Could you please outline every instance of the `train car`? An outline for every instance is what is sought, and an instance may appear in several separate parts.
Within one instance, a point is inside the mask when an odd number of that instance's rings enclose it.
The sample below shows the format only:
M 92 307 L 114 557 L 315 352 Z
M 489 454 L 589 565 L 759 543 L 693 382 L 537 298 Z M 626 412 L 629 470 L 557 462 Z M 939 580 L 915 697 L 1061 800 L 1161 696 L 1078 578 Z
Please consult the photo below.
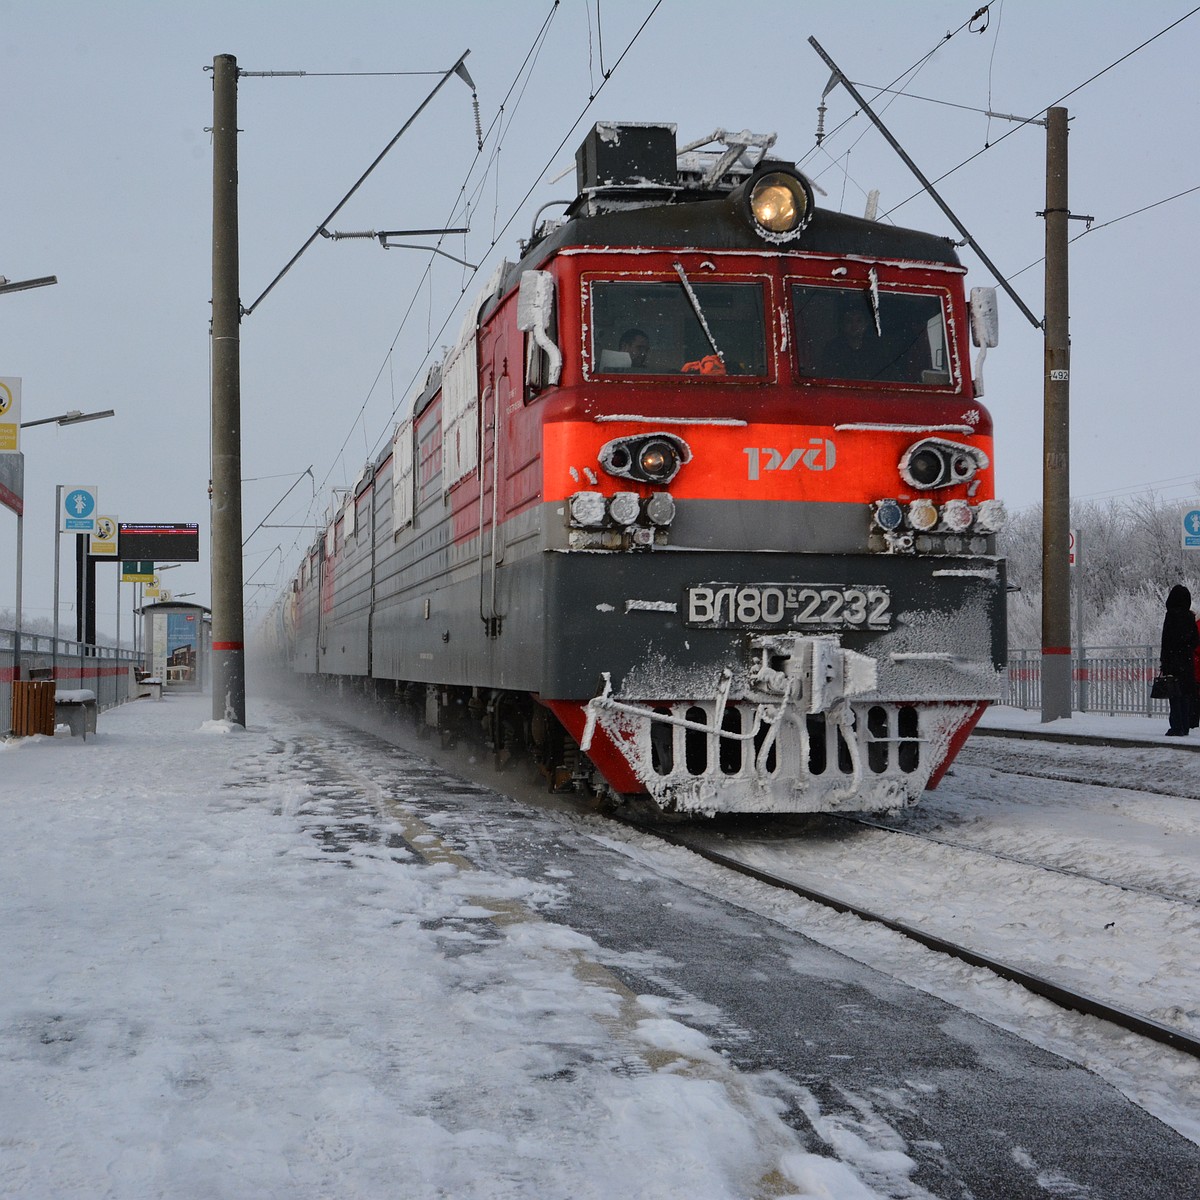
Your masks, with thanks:
M 468 313 L 455 345 L 430 374 L 388 446 L 329 511 L 327 527 L 308 552 L 277 617 L 291 672 L 404 698 L 441 731 L 480 722 L 497 754 L 527 743 L 555 786 L 589 777 L 616 801 L 648 798 L 662 811 L 691 814 L 886 810 L 912 803 L 940 778 L 986 706 L 999 697 L 1005 650 L 1005 573 L 994 544 L 1005 514 L 994 494 L 992 423 L 970 375 L 971 333 L 994 345 L 994 292 L 981 288 L 968 304 L 961 266 L 949 239 L 816 208 L 811 186 L 793 164 L 770 157 L 774 135 L 724 134 L 679 148 L 674 125 L 598 123 L 577 152 L 577 195 L 562 215 L 536 224 L 518 262 L 503 264 Z

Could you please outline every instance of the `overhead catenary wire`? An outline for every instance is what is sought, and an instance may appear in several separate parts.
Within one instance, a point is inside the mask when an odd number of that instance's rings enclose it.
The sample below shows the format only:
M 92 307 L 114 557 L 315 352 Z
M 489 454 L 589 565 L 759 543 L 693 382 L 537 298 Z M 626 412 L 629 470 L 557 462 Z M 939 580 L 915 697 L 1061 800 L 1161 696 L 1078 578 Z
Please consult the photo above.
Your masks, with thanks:
M 1103 76 L 1157 40 L 1200 11 L 1200 6 L 1197 6 L 1103 68 L 1069 90 L 1056 100 L 1038 110 L 1037 114 L 1011 129 L 934 180 L 934 184 L 939 183 L 971 163 L 1029 124 L 1038 123 L 1037 118 L 1052 108 L 1060 106 L 1063 102 Z M 924 189 L 920 189 L 890 208 L 884 216 L 889 216 L 918 197 L 925 194 Z
M 544 164 L 534 175 L 534 181 L 516 204 L 502 226 L 496 230 L 488 248 L 489 253 L 495 247 L 519 215 L 532 194 L 541 183 L 543 177 L 554 163 L 594 103 L 632 49 L 664 1 L 655 0 L 652 7 L 598 86 L 588 99 Z M 409 392 L 423 372 L 432 348 L 431 346 L 414 371 L 403 394 L 402 404 L 406 401 Z M 440 339 L 453 318 L 457 308 L 456 304 L 450 310 L 438 330 L 434 340 Z M 478 273 L 478 267 L 473 270 L 460 293 L 459 300 L 465 295 L 471 281 Z M 336 460 L 320 483 L 323 489 L 336 466 Z M 372 387 L 376 386 L 386 366 L 386 361 L 381 366 Z M 390 436 L 390 431 L 385 431 L 376 442 L 375 449 L 380 446 L 385 436 Z M 395 346 L 400 333 L 399 329 L 391 347 Z M 399 408 L 393 410 L 393 420 Z M 412 308 L 411 302 L 405 320 Z M 532 49 L 526 60 L 534 54 Z
M 1086 229 L 1069 240 L 1069 244 L 1073 244 L 1088 235 L 1166 204 L 1200 191 L 1200 184 L 1162 199 L 1143 206 L 1130 212 L 1101 223 L 1089 224 Z M 1030 263 L 1025 267 L 1014 273 L 1010 278 L 1015 278 L 1043 262 L 1044 255 Z
M 259 305 L 322 233 L 337 214 L 353 196 L 370 175 L 412 125 L 453 74 L 458 74 L 473 88 L 470 78 L 465 72 L 465 60 L 470 50 L 463 53 L 452 67 L 443 73 L 439 81 L 392 139 L 334 208 L 317 227 L 305 242 L 252 304 L 242 310 L 242 317 L 250 316 Z
M 496 159 L 506 130 L 504 119 L 507 113 L 510 117 L 516 108 L 509 108 L 514 93 L 535 64 L 561 0 L 553 0 L 543 21 L 533 38 L 524 58 L 517 68 L 510 86 L 489 125 L 485 135 L 479 139 L 477 152 L 459 192 L 453 211 L 457 213 L 467 191 L 468 182 L 482 154 L 484 145 L 495 134 L 496 144 L 476 191 L 476 196 L 481 191 Z M 414 289 L 410 301 L 378 372 L 370 387 L 359 411 L 320 486 L 323 490 L 337 464 L 342 459 L 355 425 L 365 418 L 365 409 L 385 369 L 391 374 L 392 360 L 396 346 L 425 283 L 429 278 L 434 261 L 432 255 Z M 309 502 L 307 513 L 313 533 L 318 531 L 323 517 L 317 510 L 318 503 L 317 488 Z M 392 379 L 393 405 L 391 415 L 392 419 L 405 401 L 412 381 L 405 388 L 398 403 L 394 401 L 396 387 Z M 464 279 L 459 298 L 465 295 L 470 282 L 478 271 L 476 267 Z M 428 358 L 428 351 L 411 378 L 416 379 Z M 288 551 L 290 556 L 299 547 L 300 539 L 298 534 Z M 441 327 L 443 331 L 454 313 L 455 305 Z M 498 233 L 493 236 L 492 247 L 498 239 Z M 432 338 L 428 343 L 432 347 Z M 470 204 L 470 198 L 465 203 Z M 281 562 L 281 577 L 283 567 Z M 520 99 L 518 95 L 517 107 Z
M 291 493 L 299 484 L 305 476 L 313 477 L 312 467 L 311 465 L 300 474 L 279 500 L 264 517 L 250 534 L 245 537 L 242 542 L 243 550 L 250 540 L 259 529 L 265 526 L 266 522 L 283 503 Z
M 561 0 L 554 0 L 516 72 L 514 78 L 482 138 L 451 212 L 458 212 L 466 192 L 469 180 L 482 154 L 484 144 L 496 134 L 497 146 L 489 158 L 489 165 L 494 162 L 503 133 L 503 119 L 514 93 L 537 59 Z M 392 355 L 412 313 L 423 288 L 432 271 L 433 261 L 431 257 L 414 289 L 408 305 L 381 364 L 351 425 L 343 442 L 319 486 L 323 489 L 343 455 L 355 428 L 360 421 L 364 421 L 365 435 L 365 411 L 385 369 L 390 369 Z M 399 403 L 394 403 L 389 419 L 393 421 L 400 406 L 406 401 L 411 382 L 403 389 Z M 479 268 L 475 267 L 465 279 L 459 295 L 460 300 Z M 478 197 L 486 181 L 488 170 L 485 171 L 473 197 Z M 414 382 L 424 363 L 423 358 L 413 378 Z M 382 438 L 382 434 L 375 444 L 377 448 Z M 392 392 L 394 397 L 395 388 L 393 379 Z M 517 106 L 521 100 L 518 94 Z
M 901 80 L 915 77 L 940 49 L 988 10 L 989 5 L 984 5 L 973 13 L 971 17 L 955 29 L 947 32 L 932 49 L 898 75 L 885 88 L 876 88 L 871 85 L 875 95 L 891 89 Z M 819 138 L 817 144 L 800 159 L 800 164 L 806 163 L 813 153 L 822 146 L 825 139 L 835 137 L 860 113 L 856 110 L 838 124 L 833 130 Z M 851 146 L 851 150 L 868 131 L 864 130 Z M 831 89 L 827 86 L 825 95 Z M 898 95 L 906 94 L 899 91 Z

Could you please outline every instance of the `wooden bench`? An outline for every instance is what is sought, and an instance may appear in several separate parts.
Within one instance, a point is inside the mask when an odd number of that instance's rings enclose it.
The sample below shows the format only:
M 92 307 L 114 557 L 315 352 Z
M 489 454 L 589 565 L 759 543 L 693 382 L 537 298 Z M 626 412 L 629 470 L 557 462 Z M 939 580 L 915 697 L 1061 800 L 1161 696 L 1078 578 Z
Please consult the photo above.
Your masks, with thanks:
M 81 735 L 85 742 L 88 732 L 95 733 L 97 728 L 97 705 L 95 693 L 89 689 L 78 689 L 74 690 L 58 690 L 55 695 L 54 709 L 56 725 L 63 724 L 68 725 L 72 736 Z

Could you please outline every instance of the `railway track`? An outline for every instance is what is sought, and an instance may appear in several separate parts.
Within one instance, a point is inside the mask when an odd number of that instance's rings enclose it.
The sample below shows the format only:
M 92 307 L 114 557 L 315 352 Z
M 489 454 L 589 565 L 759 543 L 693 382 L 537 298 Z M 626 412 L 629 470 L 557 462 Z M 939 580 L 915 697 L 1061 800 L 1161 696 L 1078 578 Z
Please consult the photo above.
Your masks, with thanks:
M 658 829 L 657 835 L 669 843 L 686 849 L 715 864 L 835 910 L 890 929 L 930 949 L 976 967 L 981 967 L 1065 1009 L 1100 1018 L 1126 1030 L 1200 1059 L 1200 1037 L 1080 990 L 1075 989 L 982 951 L 958 943 L 857 903 L 754 865 L 723 849 L 719 849 L 694 832 L 677 829 Z M 1108 886 L 1124 886 L 1100 880 Z
M 1071 878 L 1139 894 L 1157 899 L 1187 904 L 1200 908 L 1200 900 L 1178 891 L 1166 891 L 1112 878 L 1107 878 L 1084 871 L 1038 861 L 1018 855 L 959 842 L 917 831 L 897 828 L 871 818 L 839 815 L 833 819 L 843 823 L 886 832 L 967 853 L 981 855 L 998 861 L 1049 872 Z
M 629 825 L 694 853 L 712 863 L 835 910 L 887 928 L 927 948 L 973 966 L 983 968 L 1067 1010 L 1097 1017 L 1123 1029 L 1200 1059 L 1200 1037 L 1119 1004 L 1055 980 L 980 949 L 973 948 L 820 887 L 789 878 L 739 858 L 726 841 L 725 849 L 714 845 L 712 834 L 699 826 L 647 826 L 643 821 L 628 821 Z M 1157 900 L 1197 907 L 1195 898 L 1092 875 L 1087 872 L 1037 862 L 1020 856 L 966 845 L 921 833 L 893 829 L 874 820 L 856 821 L 875 832 L 914 839 L 961 853 L 978 855 L 1032 870 L 1042 870 L 1095 885 L 1130 891 Z M 477 783 L 518 797 L 533 788 L 520 786 L 512 774 L 495 778 L 482 766 L 483 754 L 479 765 L 465 773 Z M 430 756 L 451 770 L 462 771 L 448 751 L 440 751 L 427 743 L 417 743 L 420 753 Z M 544 787 L 538 786 L 538 795 L 545 801 Z

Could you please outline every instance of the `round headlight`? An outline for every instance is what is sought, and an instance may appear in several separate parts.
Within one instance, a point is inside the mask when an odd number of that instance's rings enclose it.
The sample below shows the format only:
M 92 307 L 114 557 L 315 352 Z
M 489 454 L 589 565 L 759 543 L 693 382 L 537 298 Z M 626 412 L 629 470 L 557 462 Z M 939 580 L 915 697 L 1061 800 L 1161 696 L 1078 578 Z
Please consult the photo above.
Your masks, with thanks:
M 969 480 L 975 474 L 977 467 L 977 461 L 968 454 L 960 453 L 953 456 L 950 463 L 950 471 L 955 481 Z
M 653 525 L 661 527 L 670 525 L 675 516 L 675 506 L 673 498 L 668 492 L 654 492 L 646 503 L 646 516 Z
M 907 519 L 910 528 L 923 532 L 931 530 L 938 524 L 939 516 L 936 506 L 929 499 L 916 499 L 908 506 Z
M 893 499 L 887 499 L 876 502 L 874 516 L 877 526 L 885 532 L 892 532 L 899 528 L 903 521 L 903 511 L 899 503 Z
M 799 233 L 811 218 L 812 198 L 804 181 L 799 177 L 783 171 L 771 171 L 752 182 L 749 194 L 750 213 L 755 223 L 764 233 L 778 237 L 785 237 Z
M 941 483 L 944 470 L 944 462 L 941 454 L 934 447 L 924 447 L 917 450 L 908 460 L 907 469 L 912 481 L 919 486 L 931 487 Z
M 989 499 L 979 503 L 976 521 L 976 528 L 978 532 L 988 534 L 998 533 L 1005 527 L 1007 520 L 1006 508 L 1003 501 L 998 499 Z
M 640 503 L 638 494 L 631 492 L 618 492 L 611 497 L 608 508 L 610 520 L 616 525 L 621 526 L 630 526 L 636 521 L 640 511 Z
M 581 491 L 571 495 L 569 503 L 571 522 L 578 527 L 597 527 L 603 525 L 605 514 L 605 498 L 601 493 L 594 491 Z
M 671 479 L 678 470 L 680 463 L 679 455 L 675 446 L 663 440 L 653 440 L 648 442 L 641 448 L 638 458 L 638 466 L 641 474 L 650 481 L 665 481 Z
M 974 519 L 974 513 L 967 501 L 963 500 L 950 500 L 943 506 L 942 517 L 943 525 L 948 530 L 954 533 L 962 533 L 969 529 Z

